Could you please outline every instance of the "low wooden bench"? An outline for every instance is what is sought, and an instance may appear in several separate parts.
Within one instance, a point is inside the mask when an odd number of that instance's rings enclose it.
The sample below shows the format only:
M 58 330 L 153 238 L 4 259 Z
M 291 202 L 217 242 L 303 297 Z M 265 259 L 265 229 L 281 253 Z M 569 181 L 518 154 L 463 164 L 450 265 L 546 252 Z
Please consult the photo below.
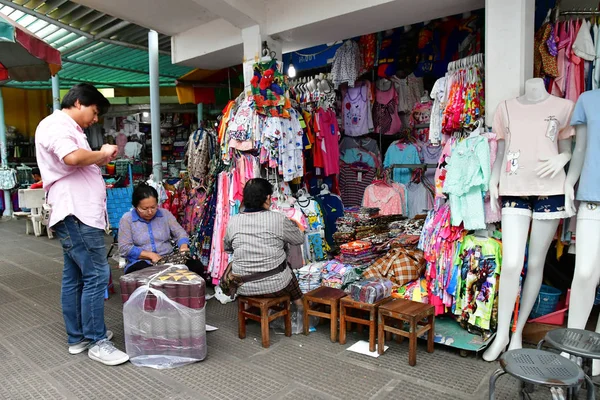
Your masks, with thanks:
M 346 332 L 348 323 L 354 323 L 359 324 L 362 332 L 362 326 L 365 325 L 369 327 L 369 351 L 374 353 L 377 337 L 377 333 L 378 307 L 392 299 L 388 297 L 372 304 L 356 301 L 349 296 L 340 299 L 340 333 L 339 340 L 340 344 L 346 344 Z M 363 314 L 363 316 L 355 315 L 353 314 Z M 364 315 L 368 313 L 368 316 Z
M 339 305 L 340 299 L 348 295 L 342 290 L 323 286 L 306 293 L 303 297 L 304 312 L 303 317 L 303 324 L 304 334 L 308 336 L 309 330 L 309 316 L 313 315 L 321 318 L 325 318 L 331 320 L 330 336 L 332 343 L 337 341 L 338 328 L 337 330 Z
M 261 326 L 262 347 L 267 348 L 270 346 L 270 322 L 283 316 L 285 324 L 285 336 L 291 337 L 292 332 L 291 323 L 290 300 L 290 296 L 284 296 L 271 298 L 265 297 L 254 297 L 238 296 L 238 334 L 240 339 L 246 338 L 246 320 L 249 319 L 259 322 Z M 269 316 L 269 310 L 274 310 L 275 312 Z
M 409 337 L 409 365 L 416 366 L 417 338 L 426 332 L 428 332 L 427 352 L 433 353 L 434 349 L 434 330 L 435 322 L 434 307 L 430 305 L 403 299 L 394 299 L 378 307 L 378 353 L 383 355 L 384 349 L 386 332 L 397 334 L 400 338 Z M 409 323 L 409 331 L 403 330 L 404 322 Z M 399 328 L 394 327 L 395 322 L 400 324 Z

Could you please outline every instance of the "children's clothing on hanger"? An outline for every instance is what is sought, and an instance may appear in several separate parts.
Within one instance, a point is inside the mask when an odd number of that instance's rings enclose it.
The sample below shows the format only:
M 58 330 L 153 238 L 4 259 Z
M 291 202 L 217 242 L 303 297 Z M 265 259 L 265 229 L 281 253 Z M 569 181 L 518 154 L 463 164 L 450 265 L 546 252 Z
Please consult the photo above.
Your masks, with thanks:
M 345 134 L 348 136 L 362 136 L 374 131 L 371 109 L 371 95 L 370 82 L 364 81 L 354 87 L 349 87 L 344 98 L 342 111 L 344 119 Z
M 399 141 L 395 141 L 390 146 L 385 154 L 384 167 L 389 168 L 395 164 L 420 164 L 421 162 L 417 149 L 413 144 L 406 144 Z M 395 167 L 393 170 L 393 181 L 407 185 L 411 178 L 411 172 L 409 168 Z

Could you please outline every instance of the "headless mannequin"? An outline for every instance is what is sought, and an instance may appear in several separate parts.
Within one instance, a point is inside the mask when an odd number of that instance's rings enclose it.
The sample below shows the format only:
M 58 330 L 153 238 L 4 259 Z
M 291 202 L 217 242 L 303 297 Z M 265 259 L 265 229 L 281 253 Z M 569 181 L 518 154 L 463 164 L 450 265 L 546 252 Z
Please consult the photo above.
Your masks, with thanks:
M 510 341 L 509 349 L 520 349 L 522 345 L 522 331 L 536 300 L 541 286 L 546 255 L 560 221 L 559 219 L 551 220 L 532 220 L 530 216 L 502 214 L 503 246 L 503 260 L 499 286 L 498 303 L 498 325 L 496 337 L 483 355 L 485 361 L 495 361 L 508 344 L 512 316 L 519 290 L 519 279 L 524 263 L 525 251 L 529 236 L 528 269 L 522 292 L 519 316 L 515 332 Z M 540 178 L 550 177 L 554 178 L 571 159 L 571 139 L 558 141 L 559 154 L 549 159 L 541 160 L 535 171 Z M 490 191 L 492 210 L 496 210 L 498 198 L 500 176 L 504 165 L 506 144 L 504 140 L 499 140 L 497 154 L 490 182 Z M 525 94 L 517 99 L 521 104 L 535 104 L 545 100 L 550 96 L 546 90 L 542 79 L 534 78 L 525 82 Z
M 573 281 L 571 287 L 571 292 L 568 322 L 568 328 L 585 329 L 591 311 L 594 303 L 596 287 L 600 278 L 600 269 L 597 265 L 597 261 L 600 257 L 600 220 L 582 219 L 578 218 L 576 231 L 577 239 L 575 268 Z M 584 164 L 588 133 L 586 125 L 576 125 L 576 144 L 565 184 L 565 203 L 566 209 L 572 212 L 576 212 L 574 203 L 575 197 L 574 186 L 580 176 Z M 600 374 L 600 360 L 594 360 L 592 371 L 593 376 Z M 592 203 L 582 202 L 580 207 L 586 207 Z M 596 332 L 600 333 L 600 320 L 596 328 Z

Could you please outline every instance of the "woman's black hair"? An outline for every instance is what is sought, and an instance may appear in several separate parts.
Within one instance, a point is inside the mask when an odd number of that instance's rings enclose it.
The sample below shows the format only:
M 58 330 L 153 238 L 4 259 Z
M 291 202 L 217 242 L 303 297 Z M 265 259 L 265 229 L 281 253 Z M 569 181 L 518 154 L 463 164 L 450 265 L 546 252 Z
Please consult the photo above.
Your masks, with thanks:
M 33 169 L 32 167 L 31 175 L 41 175 L 40 170 L 38 167 L 34 167 Z
M 81 105 L 88 106 L 97 105 L 99 116 L 105 115 L 110 106 L 110 102 L 106 98 L 97 88 L 92 85 L 85 83 L 81 83 L 72 87 L 69 91 L 63 98 L 61 104 L 61 109 L 68 109 L 74 107 L 77 99 Z
M 132 199 L 132 203 L 133 207 L 137 208 L 140 202 L 145 199 L 153 197 L 158 201 L 158 193 L 155 188 L 143 182 L 137 185 L 133 192 Z
M 273 191 L 273 188 L 271 184 L 268 180 L 261 178 L 255 178 L 248 181 L 245 185 L 243 192 L 243 204 L 246 209 L 261 209 L 266 201 L 269 195 L 272 195 Z

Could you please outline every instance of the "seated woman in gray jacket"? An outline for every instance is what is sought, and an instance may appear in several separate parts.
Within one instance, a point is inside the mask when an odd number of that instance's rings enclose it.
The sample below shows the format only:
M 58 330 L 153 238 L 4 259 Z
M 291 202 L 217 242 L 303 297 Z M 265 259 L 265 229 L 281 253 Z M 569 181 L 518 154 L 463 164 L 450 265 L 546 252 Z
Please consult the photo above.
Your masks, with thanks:
M 233 275 L 248 279 L 238 287 L 237 293 L 243 296 L 254 296 L 277 297 L 288 294 L 297 305 L 301 305 L 302 293 L 295 275 L 287 263 L 286 244 L 293 245 L 301 245 L 304 241 L 304 236 L 296 224 L 284 215 L 270 210 L 273 187 L 266 179 L 257 178 L 247 181 L 243 191 L 243 201 L 244 211 L 230 218 L 224 239 L 224 247 L 226 252 L 233 254 L 231 271 Z

